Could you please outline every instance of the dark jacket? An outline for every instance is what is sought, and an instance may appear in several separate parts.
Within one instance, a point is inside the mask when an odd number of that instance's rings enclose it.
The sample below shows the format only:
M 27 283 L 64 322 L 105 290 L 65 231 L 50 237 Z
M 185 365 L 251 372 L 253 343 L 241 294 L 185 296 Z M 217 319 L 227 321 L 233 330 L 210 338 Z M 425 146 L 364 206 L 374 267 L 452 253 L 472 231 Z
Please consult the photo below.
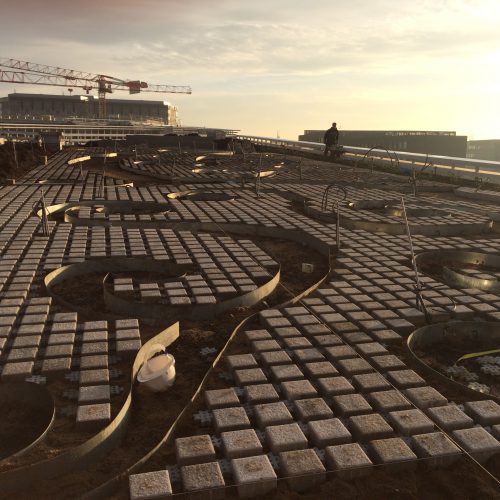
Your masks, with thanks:
M 326 131 L 324 135 L 323 142 L 327 145 L 334 145 L 338 144 L 339 134 L 338 128 L 332 127 Z

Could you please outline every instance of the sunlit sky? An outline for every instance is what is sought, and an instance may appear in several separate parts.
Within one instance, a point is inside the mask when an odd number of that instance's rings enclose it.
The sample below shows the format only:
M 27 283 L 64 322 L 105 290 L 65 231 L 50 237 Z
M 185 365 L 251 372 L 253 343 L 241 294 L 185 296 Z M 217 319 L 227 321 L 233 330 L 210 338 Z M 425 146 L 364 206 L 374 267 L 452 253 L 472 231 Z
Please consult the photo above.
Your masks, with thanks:
M 138 98 L 167 100 L 178 106 L 182 125 L 236 128 L 250 134 L 296 139 L 305 129 L 325 129 L 335 120 L 341 129 L 454 130 L 473 139 L 500 138 L 500 0 L 494 0 L 270 0 L 119 0 L 1 0 L 0 56 L 42 63 L 159 84 L 192 85 L 193 95 L 143 94 Z M 27 92 L 62 93 L 63 88 L 0 83 L 0 96 L 14 91 Z M 116 93 L 114 97 L 126 97 L 126 93 Z

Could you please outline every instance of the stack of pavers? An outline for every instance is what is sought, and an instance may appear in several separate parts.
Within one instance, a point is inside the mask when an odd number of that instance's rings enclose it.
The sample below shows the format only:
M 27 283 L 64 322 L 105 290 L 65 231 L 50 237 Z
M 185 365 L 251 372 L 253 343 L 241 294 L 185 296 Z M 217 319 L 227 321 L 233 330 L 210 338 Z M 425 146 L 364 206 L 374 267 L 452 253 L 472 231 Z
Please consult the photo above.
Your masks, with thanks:
M 300 306 L 260 312 L 261 329 L 243 331 L 248 347 L 248 353 L 227 356 L 224 360 L 234 385 L 223 389 L 207 390 L 204 394 L 206 410 L 197 415 L 198 420 L 208 426 L 197 434 L 175 439 L 177 463 L 159 471 L 130 476 L 130 496 L 135 500 L 178 491 L 201 492 L 216 499 L 226 486 L 235 485 L 241 498 L 262 496 L 276 487 L 278 478 L 284 478 L 292 490 L 305 492 L 324 482 L 330 472 L 348 480 L 370 473 L 372 466 L 388 466 L 394 469 L 415 467 L 419 458 L 432 467 L 446 467 L 454 463 L 465 450 L 481 463 L 500 452 L 500 406 L 493 401 L 479 401 L 456 405 L 449 401 L 395 355 L 388 353 L 386 346 L 401 339 L 395 331 L 386 331 L 375 336 L 361 331 L 351 322 L 339 322 L 337 318 L 312 314 L 308 308 Z M 318 307 L 318 299 L 307 299 L 312 302 Z

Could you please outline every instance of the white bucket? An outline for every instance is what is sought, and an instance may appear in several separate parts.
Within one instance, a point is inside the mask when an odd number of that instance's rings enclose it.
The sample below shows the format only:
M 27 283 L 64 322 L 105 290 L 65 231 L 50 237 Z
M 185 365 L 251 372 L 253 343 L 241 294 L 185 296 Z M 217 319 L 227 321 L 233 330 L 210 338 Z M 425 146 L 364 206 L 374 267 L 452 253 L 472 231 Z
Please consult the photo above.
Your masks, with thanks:
M 158 356 L 152 357 L 144 362 L 139 371 L 137 377 L 138 382 L 142 384 L 150 390 L 154 392 L 163 392 L 173 385 L 175 378 L 175 358 L 170 354 L 163 354 Z M 149 355 L 154 354 L 155 345 Z M 159 346 L 161 351 L 165 348 L 163 346 Z

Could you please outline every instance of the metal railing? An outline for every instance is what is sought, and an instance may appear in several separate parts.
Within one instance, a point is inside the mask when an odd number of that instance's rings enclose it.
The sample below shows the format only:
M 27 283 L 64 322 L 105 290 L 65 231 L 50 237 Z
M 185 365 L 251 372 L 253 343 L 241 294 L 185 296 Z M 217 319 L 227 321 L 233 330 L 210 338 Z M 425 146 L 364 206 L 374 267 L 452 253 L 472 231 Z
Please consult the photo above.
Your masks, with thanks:
M 388 166 L 393 166 L 394 156 L 398 158 L 399 169 L 405 173 L 411 174 L 414 169 L 417 173 L 426 166 L 426 172 L 441 175 L 455 176 L 460 178 L 475 179 L 481 178 L 494 183 L 500 183 L 500 162 L 454 157 L 395 151 L 388 151 L 384 149 L 368 148 L 349 146 L 342 146 L 345 158 L 355 160 L 363 160 L 370 153 L 369 158 L 373 158 Z M 255 136 L 239 135 L 235 138 L 249 141 L 256 145 L 278 147 L 288 150 L 300 151 L 319 155 L 323 153 L 324 144 L 315 142 L 299 141 Z

